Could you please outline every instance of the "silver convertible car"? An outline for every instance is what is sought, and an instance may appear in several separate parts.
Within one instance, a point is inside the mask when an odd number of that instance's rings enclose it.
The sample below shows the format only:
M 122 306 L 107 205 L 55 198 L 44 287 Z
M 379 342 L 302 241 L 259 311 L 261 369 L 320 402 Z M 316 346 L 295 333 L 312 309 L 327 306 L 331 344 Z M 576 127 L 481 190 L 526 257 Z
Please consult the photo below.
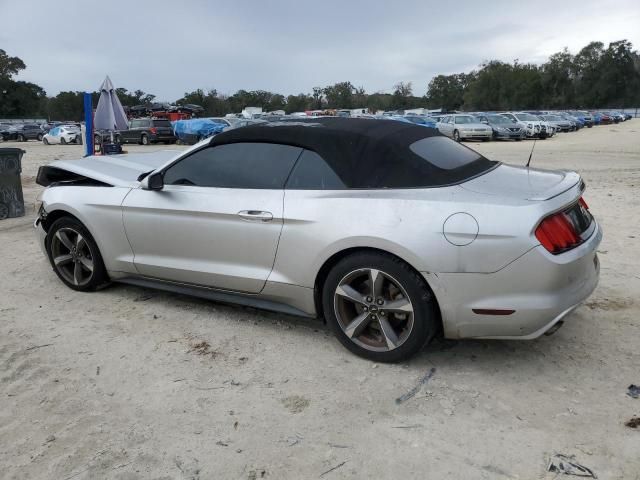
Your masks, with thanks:
M 175 151 L 87 158 L 75 161 L 57 161 L 40 168 L 37 182 L 46 187 L 36 223 L 43 249 L 60 280 L 74 290 L 93 291 L 113 281 L 160 289 L 311 317 L 323 317 L 341 342 L 354 353 L 378 361 L 399 361 L 412 355 L 438 334 L 451 338 L 531 339 L 556 330 L 566 316 L 590 295 L 599 280 L 599 265 L 596 250 L 603 234 L 582 197 L 585 185 L 578 174 L 566 171 L 546 171 L 507 165 L 490 159 L 429 129 L 408 123 L 367 119 L 320 118 L 307 121 L 268 123 L 229 130 L 175 155 Z

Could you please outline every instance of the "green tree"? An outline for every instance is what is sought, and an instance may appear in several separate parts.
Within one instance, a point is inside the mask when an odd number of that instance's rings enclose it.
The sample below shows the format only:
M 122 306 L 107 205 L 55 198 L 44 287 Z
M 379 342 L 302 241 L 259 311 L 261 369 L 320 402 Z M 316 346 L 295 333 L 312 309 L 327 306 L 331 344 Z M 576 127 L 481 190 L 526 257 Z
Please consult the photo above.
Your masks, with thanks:
M 323 89 L 323 93 L 326 98 L 328 108 L 345 109 L 354 108 L 353 98 L 356 90 L 352 83 L 348 81 L 337 83 L 331 86 L 328 86 Z
M 460 109 L 464 102 L 464 94 L 469 82 L 473 77 L 473 73 L 469 74 L 459 73 L 461 74 L 443 75 L 438 75 L 432 79 L 428 86 L 426 97 L 427 105 L 431 108 L 441 108 L 444 110 L 456 110 Z
M 4 49 L 0 49 L 0 79 L 10 79 L 14 75 L 15 75 L 22 70 L 26 69 L 26 65 L 20 58 L 16 57 L 12 57 L 7 54 Z

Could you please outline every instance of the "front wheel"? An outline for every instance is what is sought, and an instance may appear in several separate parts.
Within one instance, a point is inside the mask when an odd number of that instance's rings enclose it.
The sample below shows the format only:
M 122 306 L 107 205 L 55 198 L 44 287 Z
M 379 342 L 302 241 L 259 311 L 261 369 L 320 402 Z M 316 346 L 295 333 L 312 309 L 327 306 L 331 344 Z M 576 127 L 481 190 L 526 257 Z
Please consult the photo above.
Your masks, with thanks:
M 17 137 L 17 140 L 21 142 L 23 142 L 27 141 L 25 136 L 21 134 L 20 133 Z
M 43 137 L 43 134 L 38 134 L 37 139 L 38 141 L 42 141 Z
M 330 272 L 323 286 L 323 306 L 325 318 L 339 341 L 348 349 L 361 357 L 380 362 L 397 362 L 411 357 L 436 335 L 439 325 L 435 299 L 425 281 L 404 262 L 388 254 L 372 252 L 364 252 L 351 255 L 338 262 Z
M 460 136 L 458 131 L 456 129 L 453 134 L 453 140 L 457 142 L 460 142 Z
M 45 145 L 49 145 L 49 143 L 47 139 L 48 138 L 43 138 L 43 140 L 42 140 L 44 144 Z
M 93 291 L 109 282 L 108 277 L 98 247 L 91 235 L 81 222 L 71 217 L 62 217 L 53 223 L 48 232 L 46 239 L 46 248 L 50 262 L 57 276 L 70 288 L 80 291 Z
M 149 145 L 149 140 L 147 135 L 142 135 L 141 138 L 141 144 L 144 145 Z
M 60 138 L 60 142 L 62 145 L 66 145 L 67 142 L 66 141 L 64 137 L 62 137 Z

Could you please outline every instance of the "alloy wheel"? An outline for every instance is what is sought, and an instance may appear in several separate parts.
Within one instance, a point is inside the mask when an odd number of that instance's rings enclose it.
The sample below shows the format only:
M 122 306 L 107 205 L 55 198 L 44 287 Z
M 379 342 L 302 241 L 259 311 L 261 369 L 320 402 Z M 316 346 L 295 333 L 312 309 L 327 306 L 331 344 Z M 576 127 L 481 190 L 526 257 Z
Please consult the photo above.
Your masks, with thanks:
M 77 231 L 71 228 L 65 227 L 56 231 L 51 240 L 51 252 L 53 264 L 57 270 L 68 282 L 78 286 L 83 286 L 89 283 L 93 277 L 94 267 L 94 260 L 89 247 L 84 237 Z
M 410 298 L 401 284 L 394 278 L 381 270 L 369 268 L 355 270 L 344 276 L 339 282 L 334 295 L 334 308 L 337 320 L 344 334 L 356 344 L 370 351 L 382 352 L 396 349 L 404 343 L 410 335 L 414 324 L 414 310 Z

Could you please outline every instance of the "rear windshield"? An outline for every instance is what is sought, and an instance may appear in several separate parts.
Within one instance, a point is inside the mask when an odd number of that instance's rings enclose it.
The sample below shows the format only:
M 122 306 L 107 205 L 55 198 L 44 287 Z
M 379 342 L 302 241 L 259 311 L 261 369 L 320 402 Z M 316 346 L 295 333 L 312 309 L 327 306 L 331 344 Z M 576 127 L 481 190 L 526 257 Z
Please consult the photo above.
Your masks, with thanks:
M 412 143 L 409 148 L 414 153 L 426 161 L 443 170 L 453 170 L 470 164 L 483 158 L 479 153 L 456 142 L 454 142 L 445 137 L 436 137 L 425 138 Z
M 153 120 L 153 125 L 156 127 L 171 127 L 171 125 L 169 121 L 167 120 Z
M 388 138 L 387 141 L 371 145 L 376 151 L 375 155 L 365 155 L 351 161 L 328 162 L 346 188 L 382 189 L 427 188 L 459 184 L 492 169 L 499 163 L 489 160 L 473 150 L 442 135 L 419 135 L 414 132 L 413 138 Z M 430 131 L 418 126 L 420 130 Z

